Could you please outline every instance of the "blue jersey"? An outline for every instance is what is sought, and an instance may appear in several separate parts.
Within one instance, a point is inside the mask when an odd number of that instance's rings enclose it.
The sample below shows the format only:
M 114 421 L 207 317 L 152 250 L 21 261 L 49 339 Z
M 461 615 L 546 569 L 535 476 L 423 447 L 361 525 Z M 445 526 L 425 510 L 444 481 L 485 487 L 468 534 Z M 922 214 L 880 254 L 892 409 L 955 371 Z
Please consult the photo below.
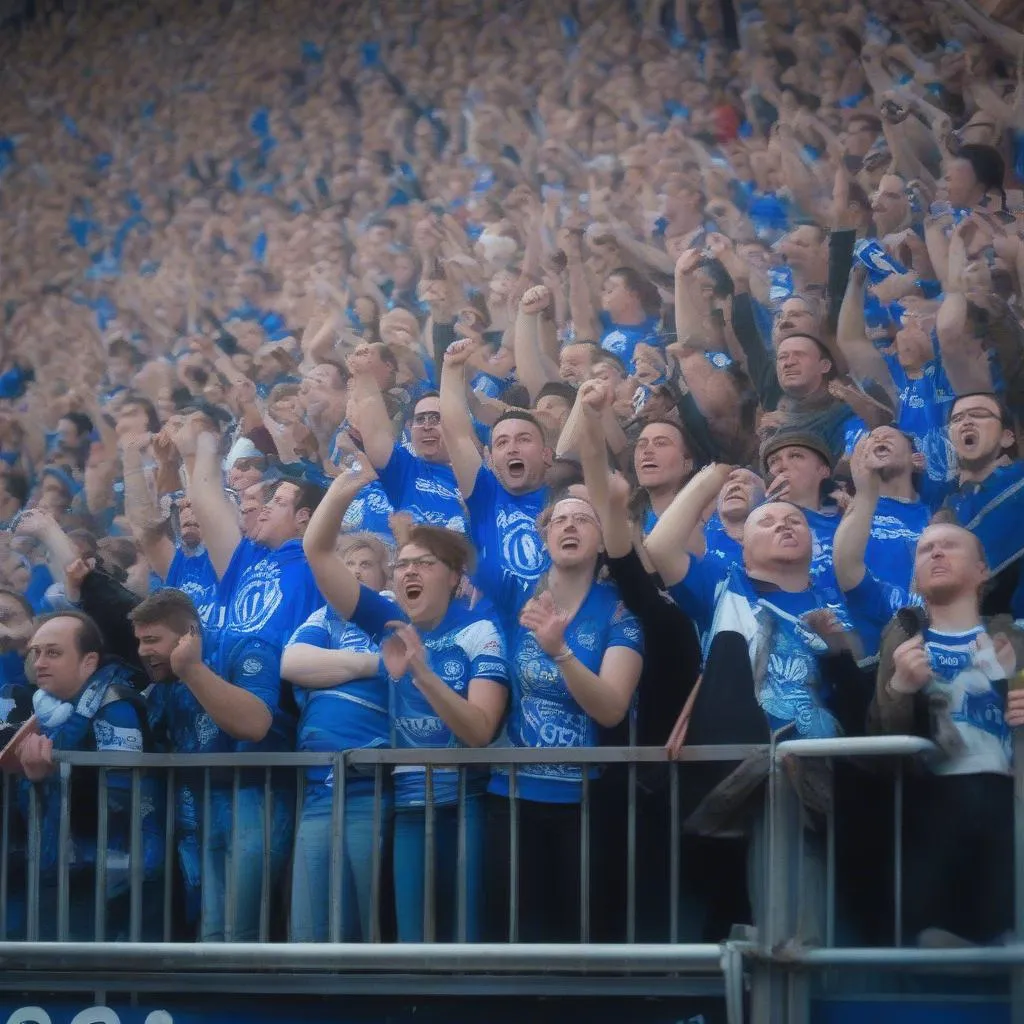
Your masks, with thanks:
M 947 434 L 948 415 L 956 394 L 946 375 L 938 356 L 937 336 L 933 335 L 935 358 L 924 365 L 922 377 L 910 378 L 895 356 L 882 353 L 897 391 L 899 402 L 896 424 L 900 430 L 914 438 L 915 447 L 925 458 L 925 475 L 930 486 L 942 489 L 956 476 L 956 456 Z
M 513 495 L 504 488 L 490 469 L 481 465 L 474 483 L 472 493 L 465 499 L 470 518 L 470 535 L 481 559 L 496 559 L 505 570 L 529 582 L 535 582 L 548 567 L 549 561 L 537 528 L 537 519 L 547 500 L 548 492 L 546 486 L 525 494 Z
M 293 750 L 294 724 L 289 714 L 281 709 L 280 650 L 259 637 L 207 631 L 203 640 L 203 663 L 223 680 L 258 697 L 271 713 L 272 725 L 264 740 L 255 742 L 236 740 L 220 729 L 186 685 L 179 680 L 155 684 L 148 690 L 147 701 L 149 724 L 155 738 L 165 749 L 175 753 L 226 753 L 257 750 L 284 751 Z
M 628 367 L 632 364 L 634 350 L 637 344 L 644 343 L 660 346 L 657 336 L 658 317 L 651 317 L 639 324 L 631 325 L 622 325 L 614 323 L 607 312 L 602 311 L 600 315 L 601 348 L 617 356 Z
M 376 675 L 327 688 L 308 689 L 296 686 L 295 693 L 300 712 L 298 731 L 298 749 L 302 751 L 333 752 L 359 748 L 389 747 L 389 684 L 382 663 Z M 292 637 L 287 646 L 303 644 L 327 650 L 378 654 L 378 648 L 363 630 L 341 619 L 329 605 L 314 612 Z M 307 768 L 307 780 L 330 787 L 333 783 L 333 769 L 327 766 Z M 362 781 L 372 789 L 372 780 L 367 778 Z
M 834 536 L 842 517 L 836 512 L 829 513 L 802 508 L 812 536 L 812 555 L 810 569 L 812 582 L 816 589 L 826 594 L 831 601 L 840 601 L 839 590 L 835 577 L 833 562 L 833 550 Z
M 831 696 L 824 687 L 817 659 L 828 651 L 826 645 L 803 624 L 801 617 L 812 610 L 830 608 L 844 621 L 845 617 L 830 599 L 813 585 L 800 592 L 787 592 L 750 578 L 741 567 L 728 565 L 717 558 L 691 558 L 686 577 L 668 589 L 671 597 L 693 619 L 711 623 L 707 631 L 706 650 L 720 632 L 740 632 L 751 650 L 751 665 L 762 666 L 761 678 L 755 679 L 756 697 L 773 733 L 785 728 L 804 738 L 830 738 L 842 732 L 829 706 Z M 764 658 L 758 648 L 765 643 L 770 644 L 768 656 Z
M 215 627 L 223 624 L 218 619 L 222 610 L 217 599 L 218 585 L 217 577 L 208 553 L 205 548 L 201 547 L 189 552 L 179 544 L 163 583 L 166 587 L 181 590 L 191 598 L 199 614 L 203 627 Z
M 929 507 L 918 501 L 908 501 L 882 496 L 878 501 L 865 554 L 864 560 L 881 579 L 905 591 L 909 591 L 913 575 L 916 547 L 921 534 L 931 518 Z
M 343 531 L 348 532 L 369 532 L 393 546 L 394 542 L 391 532 L 389 519 L 395 510 L 379 480 L 374 480 L 359 490 L 347 509 L 343 519 Z
M 705 556 L 716 557 L 728 564 L 734 564 L 742 566 L 743 562 L 742 542 L 734 540 L 727 532 L 724 524 L 716 511 L 708 520 L 704 529 L 706 548 Z
M 862 643 L 864 660 L 872 660 L 878 657 L 882 633 L 893 617 L 901 608 L 922 603 L 920 597 L 906 588 L 881 579 L 870 570 L 866 570 L 864 577 L 858 585 L 845 593 L 845 605 L 848 616 Z
M 379 472 L 379 481 L 391 505 L 397 510 L 409 513 L 416 522 L 442 527 L 463 533 L 467 532 L 466 513 L 462 504 L 454 474 L 450 464 L 433 463 L 418 457 L 397 443 L 388 462 Z
M 224 630 L 233 635 L 258 637 L 280 651 L 293 632 L 313 611 L 324 603 L 303 552 L 301 540 L 293 538 L 274 550 L 244 538 L 236 549 L 220 584 L 219 599 L 224 608 L 223 618 Z
M 507 732 L 508 741 L 513 747 L 530 748 L 597 746 L 600 741 L 600 726 L 580 707 L 566 685 L 561 666 L 541 649 L 531 631 L 518 624 L 510 639 L 513 693 Z M 639 621 L 625 607 L 614 584 L 595 580 L 565 632 L 565 643 L 581 663 L 596 674 L 608 649 L 623 647 L 643 654 L 643 639 Z M 527 800 L 561 803 L 578 801 L 581 797 L 582 767 L 570 765 L 537 764 L 521 766 L 517 772 L 518 795 Z M 503 795 L 508 793 L 508 776 L 503 770 L 493 775 L 489 791 Z
M 430 669 L 459 696 L 466 698 L 472 679 L 484 679 L 508 686 L 509 675 L 504 638 L 496 623 L 480 610 L 472 610 L 463 602 L 453 600 L 438 627 L 420 633 Z M 421 747 L 448 748 L 463 746 L 416 686 L 409 673 L 400 679 L 391 681 L 390 709 L 394 746 L 401 748 Z M 388 622 L 408 620 L 396 603 L 363 586 L 351 620 L 379 644 L 388 634 Z M 395 771 L 395 806 L 423 806 L 425 802 L 425 773 L 423 768 L 403 767 Z M 457 801 L 457 772 L 453 770 L 434 770 L 434 803 L 445 804 Z
M 1020 529 L 1021 516 L 1024 509 L 1024 461 L 995 468 L 981 483 L 965 483 L 946 501 L 955 513 L 958 523 L 974 533 L 981 542 L 991 573 L 995 575 L 1019 559 L 1024 552 L 1024 530 Z M 1012 600 L 1011 611 L 1015 618 L 1024 618 L 1024 579 L 1018 585 Z

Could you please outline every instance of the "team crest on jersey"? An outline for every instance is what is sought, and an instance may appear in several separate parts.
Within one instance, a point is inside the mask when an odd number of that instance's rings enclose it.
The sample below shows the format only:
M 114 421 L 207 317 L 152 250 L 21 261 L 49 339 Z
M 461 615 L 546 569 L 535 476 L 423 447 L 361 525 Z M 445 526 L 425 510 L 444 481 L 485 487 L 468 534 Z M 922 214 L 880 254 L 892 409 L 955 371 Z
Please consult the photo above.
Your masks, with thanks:
M 247 633 L 259 632 L 267 626 L 280 604 L 282 597 L 280 581 L 280 566 L 274 560 L 264 559 L 254 564 L 245 574 L 232 602 L 233 624 L 239 631 Z
M 242 664 L 242 672 L 246 675 L 253 675 L 259 672 L 263 666 L 263 665 L 260 659 L 253 657 L 249 657 L 244 660 Z

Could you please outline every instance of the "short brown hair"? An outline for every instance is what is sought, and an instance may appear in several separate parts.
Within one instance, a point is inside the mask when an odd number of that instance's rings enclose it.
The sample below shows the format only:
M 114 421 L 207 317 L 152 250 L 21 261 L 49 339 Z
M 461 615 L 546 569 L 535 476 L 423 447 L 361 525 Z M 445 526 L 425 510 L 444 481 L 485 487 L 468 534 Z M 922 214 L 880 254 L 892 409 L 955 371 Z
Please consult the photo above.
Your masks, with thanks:
M 164 588 L 146 598 L 129 613 L 129 618 L 134 626 L 164 625 L 180 635 L 186 634 L 190 628 L 200 627 L 201 623 L 198 611 L 190 597 L 182 591 L 174 588 Z
M 453 571 L 460 573 L 472 572 L 475 565 L 475 554 L 472 544 L 465 535 L 445 528 L 421 524 L 415 524 L 409 528 L 402 546 L 415 545 L 425 548 Z

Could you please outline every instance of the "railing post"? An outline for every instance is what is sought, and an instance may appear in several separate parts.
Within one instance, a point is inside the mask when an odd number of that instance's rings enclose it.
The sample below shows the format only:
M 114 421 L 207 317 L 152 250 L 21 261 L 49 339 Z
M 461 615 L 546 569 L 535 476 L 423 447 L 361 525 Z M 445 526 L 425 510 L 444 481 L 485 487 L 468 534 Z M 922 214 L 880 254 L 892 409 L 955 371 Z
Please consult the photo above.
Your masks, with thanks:
M 1024 729 L 1018 728 L 1013 731 L 1014 779 L 1014 931 L 1016 943 L 1024 942 Z M 1012 1024 L 1024 1024 L 1024 969 L 1016 968 L 1012 975 Z

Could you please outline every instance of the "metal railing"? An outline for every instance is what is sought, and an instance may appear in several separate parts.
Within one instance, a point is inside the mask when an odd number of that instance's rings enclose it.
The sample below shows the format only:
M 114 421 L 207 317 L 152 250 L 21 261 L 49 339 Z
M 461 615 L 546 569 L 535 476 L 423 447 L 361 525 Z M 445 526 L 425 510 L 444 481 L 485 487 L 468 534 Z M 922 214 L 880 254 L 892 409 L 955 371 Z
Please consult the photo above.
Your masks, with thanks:
M 0 854 L 0 987 L 22 986 L 44 971 L 49 987 L 90 979 L 91 987 L 145 991 L 178 984 L 173 978 L 230 990 L 309 988 L 312 975 L 315 991 L 376 991 L 382 974 L 414 991 L 464 990 L 461 979 L 472 979 L 481 991 L 555 993 L 613 991 L 719 994 L 725 998 L 730 1024 L 741 1024 L 746 1007 L 754 1023 L 808 1019 L 813 975 L 858 969 L 973 970 L 1018 976 L 1024 967 L 1024 948 L 933 950 L 902 948 L 902 831 L 904 764 L 933 750 L 929 742 L 909 736 L 818 741 L 790 741 L 773 746 L 690 747 L 675 761 L 659 748 L 419 750 L 360 750 L 334 754 L 159 755 L 59 753 L 57 851 L 48 851 L 52 869 L 40 872 L 46 843 L 40 788 L 5 777 Z M 282 789 L 295 793 L 295 826 L 300 820 L 307 769 L 330 766 L 336 780 L 359 778 L 371 788 L 375 837 L 388 817 L 390 772 L 425 765 L 423 941 L 400 944 L 382 923 L 388 848 L 374 840 L 371 866 L 371 931 L 366 942 L 342 941 L 348 894 L 342 882 L 345 841 L 347 785 L 333 785 L 327 892 L 329 932 L 325 943 L 286 943 L 271 909 L 278 892 L 271 872 L 272 793 Z M 893 858 L 893 944 L 881 948 L 837 947 L 835 806 L 823 818 L 825 900 L 823 934 L 810 942 L 800 933 L 801 904 L 814 861 L 807 849 L 823 836 L 809 833 L 789 769 L 794 761 L 891 761 Z M 685 805 L 682 780 L 699 763 L 734 762 L 766 757 L 768 779 L 753 801 L 764 826 L 764 854 L 754 868 L 763 896 L 753 931 L 721 943 L 686 942 L 680 915 Z M 580 768 L 578 943 L 519 943 L 521 811 L 518 780 L 533 765 L 575 765 Z M 232 811 L 224 881 L 224 942 L 184 942 L 176 931 L 175 795 L 184 777 L 201 778 L 200 863 L 207 864 L 212 790 L 223 793 Z M 467 942 L 469 897 L 467 811 L 472 781 L 482 768 L 503 768 L 508 774 L 508 909 L 504 941 Z M 594 802 L 603 799 L 597 768 L 614 769 L 625 779 L 624 817 L 618 836 L 625 849 L 624 921 L 621 935 L 595 940 L 591 900 Z M 638 941 L 638 879 L 643 869 L 638 824 L 650 772 L 658 774 L 668 815 L 667 931 L 662 942 Z M 233 922 L 239 893 L 233 860 L 239 839 L 239 801 L 244 791 L 261 793 L 262 835 L 259 918 L 255 941 L 237 941 Z M 438 943 L 437 846 L 441 836 L 434 772 L 456 773 L 456 828 L 454 933 Z M 117 872 L 127 873 L 125 941 L 112 941 L 108 918 L 110 814 L 107 801 L 113 785 L 129 810 Z M 93 772 L 97 791 L 95 858 L 80 861 L 71 801 L 73 780 Z M 149 878 L 144 860 L 143 816 L 152 779 L 159 779 L 165 870 Z M 75 934 L 70 898 L 84 875 L 93 886 L 91 935 Z M 26 918 L 22 935 L 8 932 L 19 884 L 24 884 Z M 56 891 L 55 920 L 41 919 L 41 893 Z M 160 934 L 145 933 L 156 889 Z

